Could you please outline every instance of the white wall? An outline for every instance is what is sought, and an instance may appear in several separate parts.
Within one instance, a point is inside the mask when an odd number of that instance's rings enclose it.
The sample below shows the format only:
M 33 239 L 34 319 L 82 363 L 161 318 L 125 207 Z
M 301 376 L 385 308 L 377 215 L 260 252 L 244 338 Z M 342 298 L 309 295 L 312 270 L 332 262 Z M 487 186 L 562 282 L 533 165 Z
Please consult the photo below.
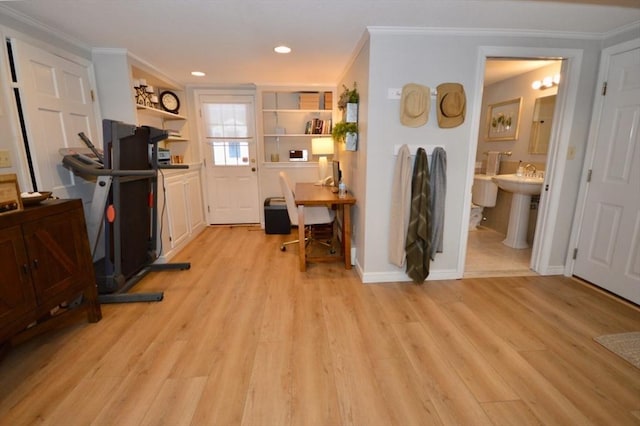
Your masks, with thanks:
M 357 271 L 362 278 L 366 253 L 374 242 L 366 240 L 367 217 L 368 195 L 369 183 L 367 174 L 370 169 L 367 159 L 370 115 L 369 111 L 371 102 L 369 89 L 370 85 L 369 80 L 370 72 L 369 39 L 365 34 L 355 54 L 354 60 L 350 65 L 337 86 L 337 96 L 339 97 L 343 90 L 343 84 L 352 90 L 355 81 L 360 97 L 358 115 L 358 151 L 345 151 L 344 143 L 339 144 L 337 158 L 340 162 L 343 175 L 343 181 L 346 185 L 348 190 L 355 196 L 357 203 L 352 208 L 352 247 L 356 249 L 355 262 Z
M 393 148 L 395 144 L 435 144 L 444 146 L 447 153 L 447 195 L 445 209 L 444 250 L 431 265 L 430 279 L 461 277 L 461 246 L 466 239 L 468 215 L 465 211 L 471 183 L 480 119 L 483 71 L 480 58 L 482 48 L 500 46 L 524 47 L 528 49 L 576 49 L 582 51 L 582 60 L 573 120 L 569 134 L 570 144 L 576 148 L 576 156 L 566 164 L 566 174 L 559 184 L 562 195 L 559 208 L 558 231 L 553 238 L 550 265 L 564 265 L 570 226 L 572 220 L 587 135 L 601 42 L 597 40 L 580 40 L 572 38 L 515 37 L 466 32 L 462 33 L 371 28 L 370 33 L 370 51 L 366 147 L 359 147 L 366 155 L 366 204 L 359 203 L 361 209 L 366 209 L 366 222 L 359 225 L 358 233 L 365 232 L 366 251 L 360 260 L 364 282 L 408 280 L 403 270 L 390 264 L 387 259 L 391 186 L 394 163 Z M 424 127 L 410 128 L 402 126 L 399 121 L 399 101 L 386 99 L 388 88 L 399 88 L 410 82 L 422 84 L 435 89 L 438 84 L 445 82 L 458 82 L 464 85 L 467 98 L 467 118 L 461 126 L 451 129 L 440 129 L 437 124 L 434 100 L 428 122 Z

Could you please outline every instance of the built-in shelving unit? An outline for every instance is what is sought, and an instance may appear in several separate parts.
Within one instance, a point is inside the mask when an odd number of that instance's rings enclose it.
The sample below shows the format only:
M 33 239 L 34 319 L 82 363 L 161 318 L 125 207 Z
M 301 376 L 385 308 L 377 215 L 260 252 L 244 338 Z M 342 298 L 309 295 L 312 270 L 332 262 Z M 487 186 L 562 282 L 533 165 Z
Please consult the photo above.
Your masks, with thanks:
M 333 117 L 335 90 L 329 88 L 321 90 L 309 90 L 308 88 L 278 89 L 266 89 L 261 92 L 262 132 L 263 152 L 265 165 L 272 163 L 301 163 L 318 161 L 312 157 L 311 147 L 311 139 L 317 137 L 330 137 Z M 290 151 L 306 151 L 306 161 L 290 161 Z

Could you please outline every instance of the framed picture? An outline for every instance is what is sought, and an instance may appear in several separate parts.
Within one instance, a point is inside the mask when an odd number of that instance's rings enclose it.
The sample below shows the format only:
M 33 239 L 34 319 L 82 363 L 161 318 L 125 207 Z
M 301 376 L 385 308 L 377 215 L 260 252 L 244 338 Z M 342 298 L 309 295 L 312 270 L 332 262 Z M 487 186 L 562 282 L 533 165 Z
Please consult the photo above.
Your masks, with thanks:
M 519 120 L 522 101 L 522 97 L 489 105 L 487 115 L 487 124 L 486 141 L 510 141 L 518 139 Z
M 0 214 L 19 211 L 23 210 L 22 198 L 17 180 L 17 176 L 14 174 L 5 174 L 0 176 Z

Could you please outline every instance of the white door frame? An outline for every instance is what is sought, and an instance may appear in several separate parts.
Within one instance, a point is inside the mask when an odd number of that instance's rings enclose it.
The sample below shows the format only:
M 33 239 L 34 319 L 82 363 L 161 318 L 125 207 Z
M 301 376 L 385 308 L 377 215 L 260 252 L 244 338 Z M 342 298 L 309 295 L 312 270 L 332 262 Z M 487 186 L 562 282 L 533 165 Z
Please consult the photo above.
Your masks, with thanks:
M 525 47 L 509 46 L 481 46 L 478 51 L 476 79 L 473 110 L 471 122 L 472 131 L 469 146 L 465 202 L 466 207 L 463 216 L 463 223 L 468 223 L 470 213 L 471 193 L 478 140 L 478 131 L 480 124 L 485 66 L 487 58 L 496 57 L 519 59 L 564 59 L 561 75 L 562 83 L 558 89 L 553 131 L 550 140 L 544 184 L 550 190 L 542 192 L 531 259 L 531 269 L 542 275 L 562 274 L 563 270 L 558 271 L 549 264 L 560 201 L 561 190 L 566 167 L 567 155 L 574 116 L 583 54 L 581 49 Z M 457 270 L 458 278 L 463 276 L 467 249 L 468 227 L 462 226 L 460 234 L 460 245 Z
M 200 100 L 202 96 L 252 96 L 254 99 L 253 105 L 255 146 L 256 161 L 255 166 L 258 170 L 260 161 L 256 160 L 262 155 L 260 153 L 261 149 L 258 142 L 258 118 L 257 91 L 255 86 L 251 85 L 242 87 L 222 89 L 210 88 L 193 89 L 192 104 L 197 115 L 197 145 L 200 158 L 204 158 L 206 154 L 206 150 L 202 148 L 202 141 L 206 138 L 203 133 Z M 208 223 L 211 223 L 211 218 L 208 182 L 206 166 L 203 164 L 201 176 L 202 178 L 202 191 L 203 201 L 205 205 L 205 215 Z M 260 174 L 256 171 L 257 180 L 258 206 L 260 206 L 260 195 L 261 191 L 260 178 Z M 260 210 L 258 207 L 258 218 L 260 218 Z
M 608 47 L 602 50 L 600 60 L 600 64 L 595 92 L 595 98 L 585 155 L 585 159 L 584 164 L 589 166 L 583 167 L 574 217 L 567 254 L 567 261 L 565 265 L 565 275 L 569 276 L 573 275 L 575 264 L 575 260 L 573 256 L 573 251 L 577 247 L 582 228 L 583 221 L 586 205 L 588 185 L 587 180 L 587 176 L 591 167 L 588 167 L 593 164 L 603 106 L 605 102 L 605 97 L 600 95 L 600 91 L 605 80 L 607 78 L 611 57 L 622 52 L 636 48 L 640 48 L 640 39 L 636 38 L 613 46 Z

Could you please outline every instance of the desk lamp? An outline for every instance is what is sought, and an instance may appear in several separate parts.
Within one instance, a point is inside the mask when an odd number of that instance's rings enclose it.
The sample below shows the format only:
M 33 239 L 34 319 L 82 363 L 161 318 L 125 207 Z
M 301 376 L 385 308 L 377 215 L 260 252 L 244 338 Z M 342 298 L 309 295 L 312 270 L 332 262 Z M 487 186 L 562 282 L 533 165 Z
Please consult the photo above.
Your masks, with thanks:
M 318 168 L 320 183 L 324 185 L 324 180 L 328 175 L 328 162 L 327 155 L 333 155 L 334 151 L 334 143 L 332 137 L 321 137 L 317 138 L 313 138 L 311 142 L 312 142 L 312 155 L 319 155 Z

